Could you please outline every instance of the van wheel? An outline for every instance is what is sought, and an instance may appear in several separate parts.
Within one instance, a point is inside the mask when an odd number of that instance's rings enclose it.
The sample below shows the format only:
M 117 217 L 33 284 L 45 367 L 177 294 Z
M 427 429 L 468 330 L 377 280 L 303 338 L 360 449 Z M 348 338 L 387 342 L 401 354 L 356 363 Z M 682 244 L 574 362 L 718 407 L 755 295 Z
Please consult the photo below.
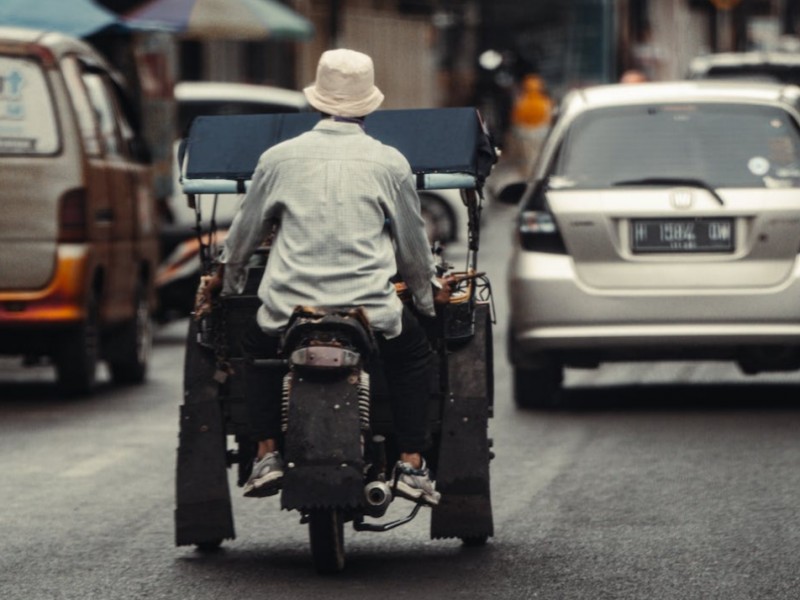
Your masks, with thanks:
M 142 383 L 146 377 L 148 362 L 152 347 L 152 323 L 145 289 L 141 286 L 137 289 L 134 317 L 122 326 L 112 339 L 112 354 L 108 360 L 112 380 L 119 384 L 131 384 Z
M 559 364 L 552 364 L 537 368 L 527 368 L 513 367 L 514 396 L 517 407 L 525 409 L 541 409 L 554 408 L 558 405 L 563 379 L 563 367 Z
M 98 307 L 96 298 L 92 293 L 87 302 L 85 320 L 61 341 L 55 360 L 58 386 L 63 393 L 70 395 L 77 395 L 89 393 L 95 382 L 97 366 L 100 350 L 100 336 L 98 318 Z

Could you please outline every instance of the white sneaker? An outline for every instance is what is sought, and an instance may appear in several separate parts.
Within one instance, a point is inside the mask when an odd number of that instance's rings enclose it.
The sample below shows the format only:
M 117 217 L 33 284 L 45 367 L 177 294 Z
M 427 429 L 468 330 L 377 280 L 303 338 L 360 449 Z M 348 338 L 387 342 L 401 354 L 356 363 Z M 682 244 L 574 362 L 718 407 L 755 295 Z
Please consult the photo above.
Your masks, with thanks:
M 439 504 L 441 494 L 435 490 L 433 481 L 431 480 L 429 471 L 424 460 L 420 469 L 415 469 L 408 463 L 400 461 L 396 464 L 393 479 L 396 483 L 395 489 L 397 495 L 416 502 L 422 502 L 431 506 L 435 506 Z
M 282 478 L 284 474 L 284 463 L 278 451 L 268 453 L 261 459 L 255 459 L 251 474 L 244 487 L 244 497 L 264 497 L 276 494 L 281 489 Z

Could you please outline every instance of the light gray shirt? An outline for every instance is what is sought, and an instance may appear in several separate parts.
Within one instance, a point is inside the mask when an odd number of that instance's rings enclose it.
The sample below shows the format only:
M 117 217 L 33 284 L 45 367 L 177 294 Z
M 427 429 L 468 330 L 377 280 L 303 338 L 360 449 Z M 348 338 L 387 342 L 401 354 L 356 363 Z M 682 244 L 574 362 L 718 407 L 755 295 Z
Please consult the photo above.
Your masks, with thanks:
M 402 305 L 390 280 L 398 272 L 411 292 L 416 307 L 423 315 L 434 316 L 432 284 L 435 280 L 435 267 L 420 212 L 420 204 L 409 163 L 401 153 L 367 135 L 358 124 L 323 119 L 310 131 L 271 148 L 261 155 L 249 188 L 225 241 L 221 261 L 226 264 L 223 294 L 243 291 L 246 264 L 253 251 L 263 242 L 276 221 L 279 225 L 257 293 L 263 303 L 257 314 L 258 325 L 269 334 L 282 331 L 296 306 L 364 307 L 373 328 L 390 338 L 400 334 Z

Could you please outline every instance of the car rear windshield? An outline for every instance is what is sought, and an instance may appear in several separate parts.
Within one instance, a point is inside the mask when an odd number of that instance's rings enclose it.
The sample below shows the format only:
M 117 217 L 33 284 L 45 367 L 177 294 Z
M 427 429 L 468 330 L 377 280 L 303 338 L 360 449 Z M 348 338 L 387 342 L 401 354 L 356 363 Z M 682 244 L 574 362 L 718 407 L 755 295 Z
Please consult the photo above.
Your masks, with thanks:
M 31 59 L 0 55 L 0 155 L 51 155 L 59 150 L 59 135 L 53 108 L 51 95 L 45 75 L 39 63 Z
M 800 65 L 796 66 L 784 65 L 739 65 L 735 66 L 713 66 L 701 77 L 712 79 L 735 79 L 739 80 L 743 79 L 759 81 L 767 81 L 786 84 L 792 84 L 796 85 L 800 84 Z
M 689 179 L 703 182 L 712 187 L 786 187 L 800 185 L 800 133 L 790 114 L 779 108 L 760 105 L 716 104 L 684 104 L 680 103 L 598 109 L 584 114 L 571 125 L 558 154 L 550 179 L 552 187 L 608 187 L 626 182 L 650 179 Z

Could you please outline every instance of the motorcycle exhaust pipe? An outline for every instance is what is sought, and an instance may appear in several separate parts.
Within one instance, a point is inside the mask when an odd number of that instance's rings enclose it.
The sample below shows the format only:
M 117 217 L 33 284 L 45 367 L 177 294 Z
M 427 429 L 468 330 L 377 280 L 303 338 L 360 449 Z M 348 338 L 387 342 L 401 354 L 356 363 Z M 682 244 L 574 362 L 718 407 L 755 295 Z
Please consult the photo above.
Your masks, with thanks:
M 383 516 L 392 500 L 392 494 L 390 486 L 386 482 L 380 481 L 372 481 L 365 486 L 364 491 L 367 507 L 367 511 L 370 516 L 377 517 Z

